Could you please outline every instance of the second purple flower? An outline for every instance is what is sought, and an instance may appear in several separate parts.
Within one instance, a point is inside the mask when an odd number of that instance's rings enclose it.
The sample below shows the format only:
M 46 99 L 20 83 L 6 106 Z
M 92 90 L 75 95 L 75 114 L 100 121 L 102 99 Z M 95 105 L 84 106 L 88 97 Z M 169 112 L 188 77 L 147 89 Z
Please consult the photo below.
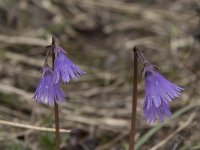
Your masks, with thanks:
M 155 66 L 148 63 L 147 62 L 144 66 L 144 71 L 143 69 L 145 80 L 145 94 L 144 107 L 143 105 L 145 119 L 150 123 L 153 122 L 155 122 L 158 117 L 160 121 L 163 121 L 163 117 L 165 114 L 168 118 L 169 117 L 171 116 L 171 112 L 169 106 L 169 102 L 170 102 L 175 98 L 179 97 L 183 89 L 176 85 L 172 83 L 166 79 L 160 74 L 155 70 Z

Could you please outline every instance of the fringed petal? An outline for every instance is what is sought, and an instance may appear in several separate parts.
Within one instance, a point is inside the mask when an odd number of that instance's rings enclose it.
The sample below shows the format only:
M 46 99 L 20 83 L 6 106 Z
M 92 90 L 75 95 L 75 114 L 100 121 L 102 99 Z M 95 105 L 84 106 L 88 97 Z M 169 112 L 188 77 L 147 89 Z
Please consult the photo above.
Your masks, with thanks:
M 54 84 L 53 81 L 53 73 L 50 67 L 44 67 L 43 70 L 43 75 L 35 92 L 33 98 L 34 99 L 39 103 L 47 103 L 51 106 L 54 105 L 54 102 L 59 103 L 64 101 L 64 96 L 58 84 Z
M 163 77 L 162 75 L 155 71 L 153 66 L 152 65 L 148 65 L 144 67 L 145 83 L 145 98 L 143 107 L 145 120 L 150 123 L 156 121 L 156 119 L 160 119 L 158 120 L 163 121 L 163 117 L 165 116 L 169 117 L 171 116 L 171 112 L 169 106 L 169 102 L 170 102 L 181 95 L 181 92 L 183 89 L 172 83 Z
M 63 51 L 64 51 L 63 49 L 59 48 L 55 48 L 54 50 L 56 54 L 56 56 L 54 64 L 54 78 L 53 76 L 54 80 L 53 81 L 55 84 L 59 82 L 60 81 L 64 82 L 64 83 L 68 82 L 72 79 L 76 79 L 81 76 L 83 76 L 85 73 L 68 58 Z

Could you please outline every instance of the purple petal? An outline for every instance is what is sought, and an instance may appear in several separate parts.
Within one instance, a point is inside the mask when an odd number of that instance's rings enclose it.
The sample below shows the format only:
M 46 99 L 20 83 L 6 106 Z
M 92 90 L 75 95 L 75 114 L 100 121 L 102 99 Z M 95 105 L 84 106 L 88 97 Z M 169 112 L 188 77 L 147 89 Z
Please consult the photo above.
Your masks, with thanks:
M 53 80 L 54 83 L 58 83 L 59 81 L 60 80 L 65 83 L 65 82 L 69 82 L 71 78 L 72 79 L 76 79 L 81 76 L 85 74 L 85 72 L 84 72 L 69 59 L 65 54 L 63 49 L 59 48 L 55 48 L 54 51 L 56 54 L 56 56 L 54 64 L 54 73 L 55 71 L 54 75 Z
M 169 102 L 170 102 L 175 98 L 179 97 L 181 94 L 181 92 L 183 89 L 172 83 L 163 77 L 162 75 L 155 71 L 153 66 L 152 65 L 148 65 L 144 67 L 145 83 L 145 98 L 144 105 L 143 110 L 144 108 L 144 114 L 145 118 L 149 123 L 157 121 L 156 120 L 157 117 L 161 122 L 163 120 L 163 116 L 165 116 L 169 117 L 171 114 L 169 107 Z
M 46 103 L 46 101 L 49 105 L 53 105 L 55 101 L 57 103 L 65 101 L 64 100 L 64 96 L 61 90 L 58 85 L 59 84 L 53 84 L 53 73 L 50 67 L 44 67 L 43 70 L 43 75 L 34 94 L 33 98 L 39 103 Z

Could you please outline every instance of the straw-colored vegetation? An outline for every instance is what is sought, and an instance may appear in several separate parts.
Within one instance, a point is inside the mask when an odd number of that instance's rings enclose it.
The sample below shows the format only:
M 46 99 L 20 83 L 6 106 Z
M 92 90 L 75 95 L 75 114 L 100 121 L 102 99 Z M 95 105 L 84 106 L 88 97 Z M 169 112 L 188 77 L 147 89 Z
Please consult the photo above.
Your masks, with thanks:
M 54 150 L 54 136 L 52 132 L 54 125 L 53 109 L 44 104 L 38 104 L 32 100 L 33 93 L 40 78 L 40 68 L 42 67 L 46 51 L 44 47 L 51 43 L 51 34 L 55 35 L 66 50 L 69 57 L 88 74 L 78 80 L 62 86 L 66 96 L 66 102 L 60 106 L 60 126 L 63 130 L 61 134 L 62 144 L 62 150 L 127 150 L 128 143 L 131 109 L 133 57 L 132 48 L 136 45 L 142 45 L 145 54 L 152 62 L 160 67 L 160 72 L 170 80 L 186 89 L 180 99 L 171 104 L 173 114 L 172 118 L 161 124 L 149 125 L 144 121 L 142 108 L 143 98 L 143 79 L 139 73 L 139 95 L 137 120 L 136 147 L 139 150 L 200 150 L 200 80 L 200 43 L 200 28 L 199 24 L 200 10 L 200 2 L 196 0 L 143 0 L 139 1 L 123 0 L 38 0 L 0 0 L 0 7 L 0 150 Z M 143 70 L 140 65 L 139 71 Z

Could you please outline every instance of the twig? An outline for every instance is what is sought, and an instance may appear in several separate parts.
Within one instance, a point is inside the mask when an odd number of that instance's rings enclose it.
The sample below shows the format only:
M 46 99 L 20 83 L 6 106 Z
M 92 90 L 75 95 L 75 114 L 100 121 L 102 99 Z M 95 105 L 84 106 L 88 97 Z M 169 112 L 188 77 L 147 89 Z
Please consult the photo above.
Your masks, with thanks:
M 53 128 L 49 128 L 37 126 L 28 125 L 19 123 L 13 122 L 2 120 L 0 120 L 0 124 L 5 125 L 12 126 L 16 127 L 29 129 L 41 131 L 50 132 L 55 132 L 55 129 Z M 62 133 L 69 133 L 70 131 L 71 130 L 62 129 L 58 130 Z
M 151 150 L 156 150 L 163 146 L 165 144 L 179 132 L 187 127 L 193 120 L 195 116 L 195 113 L 192 113 L 192 114 L 187 121 L 178 128 L 178 129 L 168 136 L 163 140 L 150 149 Z

